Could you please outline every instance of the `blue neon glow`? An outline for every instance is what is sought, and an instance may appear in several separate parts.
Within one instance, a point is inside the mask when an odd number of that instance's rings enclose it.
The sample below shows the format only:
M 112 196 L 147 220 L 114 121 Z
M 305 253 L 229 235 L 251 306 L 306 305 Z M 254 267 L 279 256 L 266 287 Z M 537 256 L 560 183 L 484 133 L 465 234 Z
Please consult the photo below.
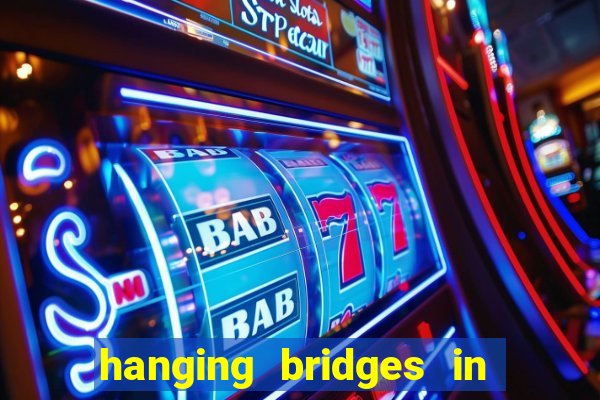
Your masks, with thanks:
M 547 187 L 551 187 L 558 184 L 566 182 L 570 182 L 576 178 L 575 174 L 572 172 L 568 172 L 563 174 L 548 178 L 546 181 L 546 185 Z
M 496 51 L 496 56 L 500 67 L 505 66 L 508 68 L 508 73 L 512 76 L 513 72 L 513 68 L 512 64 L 510 60 L 510 55 L 508 47 L 507 39 L 505 33 L 500 29 L 496 29 L 493 33 Z
M 372 12 L 373 1 L 371 0 L 355 0 L 356 4 L 357 3 L 366 10 L 370 12 Z
M 33 141 L 27 145 L 20 155 L 18 165 L 19 178 L 23 184 L 34 185 L 45 182 L 56 183 L 62 183 L 69 175 L 71 171 L 71 162 L 69 154 L 63 145 L 55 140 L 43 139 Z M 47 157 L 51 157 L 57 166 L 35 166 L 38 162 Z
M 314 129 L 330 130 L 342 134 L 358 137 L 365 137 L 403 143 L 406 147 L 412 173 L 424 206 L 426 218 L 439 260 L 442 267 L 439 272 L 445 273 L 447 269 L 445 257 L 433 219 L 429 205 L 426 198 L 423 186 L 417 167 L 410 143 L 405 137 L 329 123 L 318 122 L 259 111 L 250 110 L 236 107 L 215 104 L 208 102 L 152 92 L 128 88 L 121 88 L 120 93 L 123 99 L 150 103 L 156 105 L 179 107 L 194 110 L 215 112 L 228 115 L 257 119 L 274 123 L 298 126 Z
M 123 98 L 127 100 L 144 102 L 156 105 L 180 107 L 192 110 L 216 112 L 223 114 L 249 118 L 258 119 L 275 123 L 286 124 L 316 129 L 329 130 L 349 135 L 396 141 L 401 141 L 399 136 L 333 124 L 313 121 L 264 112 L 235 107 L 216 104 L 207 102 L 141 90 L 128 88 L 121 88 L 120 93 Z
M 45 301 L 41 308 L 42 319 L 49 335 L 56 341 L 64 346 L 94 349 L 94 338 L 107 338 L 114 326 L 116 317 L 116 305 L 113 298 L 106 289 L 111 282 L 95 266 L 82 255 L 78 249 L 85 246 L 88 241 L 88 226 L 84 219 L 75 209 L 65 208 L 57 211 L 50 219 L 43 236 L 42 250 L 48 262 L 48 266 L 63 279 L 68 279 L 70 283 L 78 285 L 86 289 L 92 296 L 96 305 L 95 316 L 89 317 L 83 316 L 67 304 L 62 299 L 52 298 Z M 96 391 L 99 385 L 95 385 L 93 380 L 86 380 L 84 376 L 95 370 L 96 362 L 93 358 L 87 361 L 77 361 L 70 364 L 67 370 L 67 381 L 77 394 L 87 395 Z M 59 254 L 57 249 L 60 245 L 70 260 L 64 260 Z M 64 329 L 64 325 L 69 325 L 69 329 Z
M 183 338 L 182 327 L 177 307 L 177 301 L 173 284 L 170 276 L 168 264 L 161 245 L 160 240 L 152 222 L 152 220 L 142 199 L 133 182 L 125 170 L 118 164 L 114 164 L 113 167 L 117 175 L 121 180 L 123 184 L 128 198 L 131 202 L 136 213 L 138 220 L 142 226 L 142 232 L 145 233 L 151 248 L 161 280 L 166 301 L 170 325 L 173 338 Z M 178 342 L 175 351 L 178 357 L 184 357 L 184 350 Z M 188 394 L 184 391 L 177 391 L 177 398 L 180 400 L 185 400 Z
M 260 54 L 268 59 L 274 59 L 284 64 L 311 74 L 364 93 L 377 98 L 387 101 L 391 100 L 389 93 L 389 85 L 387 77 L 387 71 L 384 67 L 384 72 L 386 75 L 386 94 L 382 94 L 372 90 L 354 85 L 351 83 L 309 68 L 292 61 L 253 47 L 245 43 L 211 30 L 205 28 L 188 20 L 183 19 L 135 0 L 123 0 L 124 3 L 130 4 L 148 12 L 155 14 L 163 18 L 167 18 L 175 21 L 185 26 L 189 26 L 198 31 L 210 37 L 216 37 L 252 52 Z M 115 11 L 125 13 L 133 16 L 139 19 L 164 27 L 164 23 L 146 17 L 118 7 L 109 5 L 105 0 L 84 0 L 107 8 Z M 355 78 L 373 86 L 372 83 L 356 77 Z
M 169 317 L 172 333 L 174 338 L 182 338 L 182 329 L 177 308 L 177 302 L 166 259 L 161 247 L 160 240 L 152 222 L 151 218 L 143 201 L 132 180 L 123 168 L 118 164 L 114 164 L 113 167 L 123 184 L 127 195 L 132 204 L 141 225 L 151 247 L 161 279 L 166 300 Z
M 589 245 L 596 239 L 590 237 L 576 220 L 562 201 L 557 197 L 551 194 L 546 186 L 542 184 L 541 186 L 550 202 L 556 211 L 565 223 L 581 243 Z M 534 173 L 539 183 L 540 182 L 544 182 L 546 178 L 542 171 L 540 169 L 535 158 L 534 149 L 533 145 L 530 140 L 525 140 L 525 146 L 530 159 L 530 164 L 532 165 Z
M 240 117 L 257 119 L 273 123 L 293 125 L 314 129 L 329 130 L 350 136 L 380 139 L 403 143 L 409 160 L 409 168 L 412 172 L 419 195 L 423 202 L 425 215 L 438 260 L 441 268 L 402 297 L 356 331 L 342 345 L 347 346 L 351 341 L 362 336 L 423 291 L 446 274 L 447 270 L 446 257 L 441 244 L 429 205 L 426 198 L 424 188 L 420 178 L 414 156 L 409 142 L 405 137 L 328 123 L 317 122 L 270 113 L 217 104 L 147 91 L 128 88 L 120 88 L 120 94 L 125 100 L 145 102 L 159 106 L 181 107 L 192 110 L 213 112 Z M 266 398 L 277 399 L 295 384 L 291 382 L 279 391 L 274 392 Z
M 553 114 L 542 114 L 535 119 L 529 126 L 530 139 L 533 144 L 536 144 L 547 139 L 552 137 L 559 136 L 562 132 L 562 127 L 560 126 L 560 122 L 557 116 Z
M 88 317 L 81 315 L 61 299 L 53 298 L 46 300 L 41 308 L 42 320 L 48 335 L 61 345 L 78 348 L 85 347 L 94 349 L 94 338 L 108 338 L 115 325 L 118 309 L 145 299 L 149 293 L 149 287 L 143 271 L 134 270 L 107 277 L 94 265 L 82 255 L 78 249 L 87 245 L 89 228 L 83 216 L 75 209 L 59 209 L 49 220 L 43 239 L 43 250 L 49 267 L 63 279 L 68 279 L 71 283 L 82 287 L 91 294 L 96 306 L 94 316 Z M 114 165 L 115 171 L 125 187 L 128 197 L 131 202 L 151 246 L 163 284 L 173 338 L 183 336 L 174 293 L 171 282 L 167 263 L 161 248 L 159 240 L 142 200 L 126 172 L 118 165 Z M 76 361 L 68 365 L 66 380 L 76 395 L 88 395 L 97 391 L 100 385 L 84 378 L 97 367 L 97 360 L 92 359 L 86 362 Z M 118 303 L 113 289 L 114 284 L 138 276 L 144 289 L 144 295 L 135 299 Z M 63 249 L 68 258 L 59 256 L 58 247 Z M 183 355 L 183 349 L 175 349 L 178 354 Z
M 487 6 L 485 0 L 467 0 L 467 3 L 469 10 L 471 20 L 474 30 L 483 30 L 485 37 L 485 44 L 492 44 L 492 37 L 487 10 Z

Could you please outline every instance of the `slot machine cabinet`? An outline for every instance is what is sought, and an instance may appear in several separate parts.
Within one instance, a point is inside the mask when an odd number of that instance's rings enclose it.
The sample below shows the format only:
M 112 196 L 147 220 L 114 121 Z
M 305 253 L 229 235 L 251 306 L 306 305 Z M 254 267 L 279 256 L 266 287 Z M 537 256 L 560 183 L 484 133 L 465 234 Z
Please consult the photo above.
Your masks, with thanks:
M 421 122 L 418 111 L 408 113 L 413 122 L 438 133 L 428 142 L 419 138 L 423 142 L 418 149 L 434 146 L 439 151 L 430 157 L 443 157 L 456 177 L 453 183 L 460 191 L 471 216 L 472 227 L 479 232 L 494 263 L 488 263 L 494 280 L 512 301 L 512 316 L 521 331 L 528 330 L 534 338 L 530 344 L 522 343 L 541 364 L 538 372 L 546 371 L 559 386 L 551 390 L 584 393 L 594 397 L 594 380 L 589 376 L 585 349 L 577 348 L 581 343 L 581 321 L 586 319 L 586 302 L 593 302 L 583 284 L 583 272 L 579 265 L 567 259 L 537 215 L 528 198 L 522 195 L 522 183 L 511 169 L 513 165 L 509 157 L 508 144 L 496 101 L 492 78 L 492 63 L 486 47 L 481 45 L 491 33 L 486 23 L 484 2 L 457 2 L 452 10 L 444 9 L 442 2 L 415 1 L 404 7 L 398 7 L 390 14 L 408 16 L 403 21 L 408 28 L 395 31 L 395 48 L 402 59 L 418 60 L 418 64 L 406 67 L 409 72 L 399 76 L 404 90 L 411 92 L 422 91 L 420 108 L 428 111 L 430 120 Z M 479 276 L 466 291 L 485 303 L 486 298 L 481 289 Z M 507 330 L 488 320 L 495 332 Z M 513 383 L 519 382 L 519 377 L 511 377 Z M 574 311 L 569 318 L 564 310 Z M 463 270 L 461 275 L 465 280 L 468 273 Z M 434 121 L 438 128 L 433 128 L 430 121 Z M 477 304 L 485 310 L 486 304 Z M 496 313 L 488 308 L 487 313 Z M 529 384 L 521 380 L 520 385 Z
M 542 153 L 547 152 L 542 145 L 555 139 L 564 140 L 560 122 L 556 116 L 540 114 L 540 118 L 531 125 L 528 132 L 521 133 L 517 118 L 514 97 L 515 86 L 512 77 L 512 68 L 506 36 L 500 28 L 493 31 L 493 45 L 497 56 L 498 68 L 494 81 L 499 108 L 503 116 L 503 124 L 516 159 L 516 163 L 533 203 L 543 216 L 548 228 L 560 243 L 569 243 L 565 248 L 566 252 L 575 253 L 570 257 L 576 261 L 579 256 L 586 271 L 586 281 L 595 283 L 596 275 L 593 265 L 595 261 L 593 239 L 589 237 L 574 217 L 573 210 L 569 210 L 568 196 L 572 194 L 570 206 L 574 209 L 585 208 L 587 201 L 583 192 L 577 166 L 571 162 L 573 158 L 570 149 L 570 144 L 565 142 L 554 142 L 558 149 L 565 148 L 564 152 L 554 152 L 558 157 L 570 161 L 556 167 L 545 168 L 550 170 L 550 176 L 546 176 L 541 166 L 546 163 Z M 539 148 L 538 155 L 542 156 L 539 163 L 536 157 L 535 147 Z M 593 288 L 595 284 L 590 283 L 587 288 Z
M 206 10 L 199 2 L 124 2 L 108 0 L 51 4 L 26 1 L 4 5 L 0 30 L 2 77 L 1 111 L 11 119 L 0 141 L 2 168 L 1 203 L 2 239 L 0 248 L 2 297 L 0 321 L 4 386 L 11 397 L 56 398 L 113 397 L 97 391 L 91 380 L 90 345 L 95 337 L 234 337 L 236 346 L 225 349 L 235 354 L 257 352 L 244 344 L 246 337 L 423 337 L 475 337 L 477 333 L 438 231 L 404 117 L 390 99 L 398 97 L 386 52 L 385 6 L 375 1 L 370 11 L 352 2 L 322 2 L 310 26 L 296 20 L 287 38 L 293 43 L 301 26 L 320 44 L 301 56 L 250 29 L 240 30 L 238 18 L 244 10 L 219 3 Z M 169 393 L 180 398 L 213 398 L 254 394 Z M 453 397 L 452 387 L 445 393 L 410 392 L 409 397 Z M 264 394 L 267 398 L 294 397 L 293 389 Z M 266 356 L 257 370 L 265 371 L 278 367 Z M 324 53 L 326 41 L 339 50 Z M 35 26 L 22 23 L 36 14 Z M 439 211 L 452 214 L 447 203 Z

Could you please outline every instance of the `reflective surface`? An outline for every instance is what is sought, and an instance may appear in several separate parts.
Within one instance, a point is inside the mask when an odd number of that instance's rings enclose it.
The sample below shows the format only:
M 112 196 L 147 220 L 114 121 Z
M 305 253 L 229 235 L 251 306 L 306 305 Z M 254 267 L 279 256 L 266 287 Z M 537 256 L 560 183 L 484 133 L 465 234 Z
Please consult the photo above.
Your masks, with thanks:
M 204 41 L 207 41 L 266 61 L 273 62 L 341 86 L 355 93 L 361 93 L 386 101 L 391 100 L 386 69 L 386 59 L 382 32 L 383 24 L 371 13 L 359 6 L 344 6 L 335 0 L 317 1 L 310 0 L 282 1 L 254 1 L 236 0 L 229 2 L 207 2 L 195 0 L 179 1 L 143 1 L 86 0 Z
M 404 138 L 361 129 L 357 123 L 339 127 L 338 133 L 309 126 L 337 126 L 328 118 L 277 117 L 278 109 L 252 102 L 70 66 L 28 55 L 36 61 L 29 76 L 23 80 L 14 72 L 5 77 L 1 106 L 15 123 L 2 126 L 0 148 L 8 208 L 2 216 L 11 220 L 20 265 L 12 265 L 16 279 L 24 280 L 36 337 L 50 391 L 55 395 L 69 393 L 78 398 L 95 392 L 91 378 L 95 367 L 90 351 L 94 337 L 191 337 L 236 338 L 235 344 L 221 350 L 233 355 L 261 352 L 260 346 L 251 348 L 252 338 L 273 337 L 363 336 L 390 317 L 403 310 L 407 301 L 436 283 L 447 269 L 409 144 Z M 123 87 L 184 100 L 162 104 L 124 97 Z M 418 333 L 426 336 L 443 335 L 449 325 L 442 321 L 433 328 L 421 320 Z M 13 71 L 17 54 L 1 53 L 4 71 Z M 277 360 L 262 356 L 256 376 L 274 367 Z M 202 113 L 190 106 L 207 104 Z M 434 317 L 446 321 L 451 313 Z M 211 392 L 189 396 L 212 397 Z M 259 117 L 274 116 L 266 123 Z

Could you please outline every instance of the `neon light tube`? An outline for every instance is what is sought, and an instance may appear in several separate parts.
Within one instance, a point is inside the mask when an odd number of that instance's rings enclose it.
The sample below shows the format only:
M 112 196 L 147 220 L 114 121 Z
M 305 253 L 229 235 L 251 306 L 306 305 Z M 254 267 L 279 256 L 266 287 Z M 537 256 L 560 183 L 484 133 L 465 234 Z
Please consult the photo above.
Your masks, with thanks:
M 575 349 L 568 340 L 548 310 L 526 274 L 508 239 L 505 234 L 483 186 L 473 160 L 471 156 L 454 107 L 448 86 L 446 85 L 444 72 L 439 65 L 436 65 L 438 80 L 444 101 L 452 127 L 452 131 L 471 181 L 487 217 L 502 248 L 521 284 L 538 313 L 564 351 L 580 373 L 586 374 L 590 371 L 587 366 L 577 353 Z M 431 6 L 428 0 L 423 0 L 426 22 L 433 59 L 437 58 L 440 54 L 434 24 Z M 568 375 L 571 379 L 575 378 L 570 371 L 562 370 L 564 375 Z M 523 309 L 524 313 L 528 312 Z
M 398 141 L 398 137 L 393 135 L 353 128 L 340 125 L 312 121 L 259 111 L 250 110 L 236 107 L 221 105 L 203 101 L 129 88 L 120 88 L 120 94 L 124 99 L 132 101 L 139 101 L 146 102 L 158 105 L 181 107 L 192 110 L 216 112 L 228 115 L 264 120 L 266 121 L 300 126 L 313 129 L 331 130 L 357 136 L 366 136 L 381 139 Z

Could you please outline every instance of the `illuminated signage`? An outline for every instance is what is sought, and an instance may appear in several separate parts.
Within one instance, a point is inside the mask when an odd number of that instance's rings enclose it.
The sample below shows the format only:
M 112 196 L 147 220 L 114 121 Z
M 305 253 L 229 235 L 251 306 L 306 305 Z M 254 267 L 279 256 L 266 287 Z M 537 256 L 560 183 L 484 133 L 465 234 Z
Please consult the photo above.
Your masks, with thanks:
M 383 38 L 380 30 L 335 0 L 235 0 L 224 2 L 189 0 L 172 1 L 164 0 L 133 0 L 125 2 L 118 0 L 85 0 L 104 5 L 108 7 L 182 33 L 265 60 L 273 61 L 342 86 L 386 101 L 390 100 Z M 361 1 L 363 6 L 370 9 L 370 1 Z
M 562 133 L 562 129 L 560 125 L 560 122 L 557 116 L 552 114 L 542 114 L 529 126 L 530 140 L 534 145 L 549 138 L 557 136 Z
M 297 0 L 285 1 L 281 0 L 267 1 L 234 0 L 234 23 L 268 39 L 279 42 L 287 40 L 290 48 L 300 51 L 304 54 L 321 62 L 331 63 L 331 59 L 328 27 L 326 23 L 327 19 L 327 11 L 323 3 L 311 0 Z
M 492 45 L 487 45 L 486 48 L 486 52 L 492 73 L 496 74 L 498 70 L 498 65 L 495 54 L 494 49 Z
M 86 316 L 74 311 L 72 307 L 63 300 L 55 297 L 47 299 L 43 304 L 41 313 L 47 334 L 61 345 L 69 347 L 94 349 L 94 338 L 107 338 L 115 326 L 118 309 L 144 301 L 150 293 L 146 274 L 141 270 L 134 270 L 108 277 L 101 270 L 95 263 L 87 258 L 82 251 L 88 240 L 88 224 L 76 209 L 60 209 L 49 221 L 45 229 L 42 249 L 48 266 L 64 284 L 85 289 L 95 305 L 95 311 L 92 315 Z M 70 365 L 69 371 L 70 383 L 76 392 L 84 394 L 91 393 L 96 389 L 91 373 L 96 367 L 93 357 L 88 360 L 78 360 Z
M 360 71 L 364 74 L 374 79 L 381 79 L 377 66 L 379 62 L 384 62 L 384 57 L 383 44 L 380 32 L 370 25 L 360 17 L 356 17 L 356 27 L 358 48 L 357 49 L 357 64 Z
M 543 144 L 534 150 L 534 154 L 541 169 L 545 174 L 556 170 L 570 166 L 572 161 L 570 147 L 567 141 L 563 139 L 554 139 Z
M 208 148 L 204 147 L 200 148 L 188 147 L 184 149 L 171 149 L 173 148 L 141 150 L 155 163 L 164 163 L 186 161 L 201 159 L 232 158 L 237 158 L 238 156 L 232 153 L 231 150 L 223 148 Z
M 19 171 L 19 180 L 26 185 L 35 185 L 46 182 L 51 183 L 61 183 L 68 177 L 71 172 L 71 166 L 70 157 L 63 145 L 54 140 L 45 139 L 47 140 L 38 140 L 31 143 L 23 150 L 20 156 L 18 169 Z

